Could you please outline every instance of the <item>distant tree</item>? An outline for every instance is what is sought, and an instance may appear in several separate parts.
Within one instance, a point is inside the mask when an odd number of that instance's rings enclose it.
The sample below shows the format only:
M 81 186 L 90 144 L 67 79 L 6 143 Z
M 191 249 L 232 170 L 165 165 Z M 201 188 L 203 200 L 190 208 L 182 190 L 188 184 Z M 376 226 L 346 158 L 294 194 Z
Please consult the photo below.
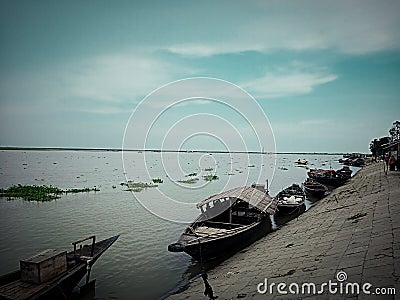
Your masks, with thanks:
M 392 141 L 399 141 L 400 139 L 400 121 L 396 120 L 398 121 L 393 122 L 393 124 L 389 131 L 389 133 L 391 137 Z
M 374 139 L 374 140 L 370 142 L 370 144 L 369 148 L 373 156 L 383 154 L 383 149 L 381 148 L 389 143 L 390 143 L 390 137 L 383 137 L 379 139 Z

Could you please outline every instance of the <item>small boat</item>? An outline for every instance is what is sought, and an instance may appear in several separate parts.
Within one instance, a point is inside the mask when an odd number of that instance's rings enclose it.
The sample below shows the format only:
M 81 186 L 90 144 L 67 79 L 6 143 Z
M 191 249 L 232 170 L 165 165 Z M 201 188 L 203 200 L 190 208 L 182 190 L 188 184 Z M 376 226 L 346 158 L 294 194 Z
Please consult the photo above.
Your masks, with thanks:
M 200 262 L 214 258 L 220 257 L 246 246 L 265 235 L 267 233 L 272 230 L 272 224 L 269 215 L 273 215 L 276 210 L 276 200 L 269 196 L 263 185 L 254 185 L 252 186 L 240 187 L 232 189 L 210 197 L 197 204 L 197 208 L 201 209 L 201 213 L 195 221 L 186 228 L 176 243 L 168 245 L 168 251 L 173 252 L 185 252 Z
M 337 187 L 343 184 L 347 179 L 348 178 L 344 178 L 334 170 L 315 169 L 311 169 L 308 173 L 309 178 L 310 178 L 314 181 L 318 182 L 322 184 L 327 185 L 334 187 Z
M 324 185 L 322 184 L 309 179 L 302 184 L 306 193 L 312 196 L 314 196 L 318 198 L 323 198 L 328 191 L 328 188 Z
M 303 213 L 306 211 L 306 205 L 304 204 L 302 205 L 300 205 L 298 209 L 289 214 L 285 214 L 277 212 L 277 213 L 274 217 L 275 225 L 279 227 L 298 217 Z
M 297 184 L 292 184 L 292 185 L 284 189 L 276 195 L 277 202 L 277 206 L 278 214 L 290 214 L 294 213 L 301 208 L 304 204 L 306 196 L 302 188 Z
M 21 269 L 4 275 L 0 277 L 0 299 L 65 299 L 73 290 L 86 274 L 86 286 L 94 286 L 94 281 L 89 283 L 91 267 L 104 252 L 120 237 L 117 235 L 98 242 L 95 241 L 95 236 L 91 236 L 72 243 L 74 250 L 70 252 L 62 251 L 58 251 L 54 249 L 49 249 L 27 259 L 20 261 Z M 86 240 L 92 240 L 91 245 L 82 245 Z
M 295 161 L 296 164 L 303 165 L 307 165 L 308 163 L 309 162 L 305 159 L 297 159 L 299 160 Z
M 350 166 L 343 166 L 343 168 L 336 171 L 343 179 L 350 179 L 352 174 L 352 170 L 348 167 Z

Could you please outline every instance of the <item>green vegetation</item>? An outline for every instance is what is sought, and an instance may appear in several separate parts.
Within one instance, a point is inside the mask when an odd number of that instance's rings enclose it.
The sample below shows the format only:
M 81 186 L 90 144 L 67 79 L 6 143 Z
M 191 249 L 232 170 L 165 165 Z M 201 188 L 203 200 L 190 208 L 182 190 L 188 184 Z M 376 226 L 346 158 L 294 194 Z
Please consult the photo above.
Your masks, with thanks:
M 21 198 L 28 201 L 42 201 L 40 202 L 51 201 L 60 198 L 62 194 L 88 192 L 95 191 L 95 192 L 100 190 L 96 188 L 71 189 L 63 190 L 57 187 L 44 185 L 40 186 L 34 185 L 28 185 L 24 186 L 20 184 L 14 185 L 6 189 L 0 189 L 0 197 L 7 197 L 8 200 L 12 200 L 16 198 Z
M 141 192 L 144 189 L 158 187 L 158 185 L 156 184 L 140 182 L 136 182 L 129 180 L 131 181 L 125 182 L 123 182 L 119 185 L 125 186 L 127 187 L 127 191 L 137 192 Z
M 153 183 L 163 183 L 163 180 L 160 178 L 156 178 L 152 179 Z
M 189 178 L 191 179 L 183 180 L 178 180 L 179 183 L 192 184 L 196 183 L 199 179 L 197 178 Z
M 195 172 L 191 173 L 190 173 L 185 176 L 186 177 L 193 177 L 197 176 L 197 173 Z
M 213 171 L 213 168 L 205 168 L 205 171 Z
M 220 178 L 216 175 L 210 174 L 203 176 L 203 179 L 207 181 L 210 181 L 217 180 Z

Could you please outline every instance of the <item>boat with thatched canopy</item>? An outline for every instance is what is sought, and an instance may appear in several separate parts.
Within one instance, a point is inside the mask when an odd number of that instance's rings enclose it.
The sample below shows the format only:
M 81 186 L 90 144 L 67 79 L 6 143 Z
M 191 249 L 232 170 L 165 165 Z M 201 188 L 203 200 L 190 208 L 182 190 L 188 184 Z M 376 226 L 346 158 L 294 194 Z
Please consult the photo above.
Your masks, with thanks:
M 277 205 L 277 200 L 269 196 L 263 185 L 255 185 L 251 186 L 239 187 L 211 196 L 197 204 L 197 208 L 201 210 L 201 213 L 194 222 L 187 227 L 176 243 L 169 245 L 167 249 L 171 252 L 185 252 L 197 260 L 202 261 L 221 256 L 235 249 L 242 248 L 258 239 L 270 231 L 272 226 L 269 216 L 275 213 Z

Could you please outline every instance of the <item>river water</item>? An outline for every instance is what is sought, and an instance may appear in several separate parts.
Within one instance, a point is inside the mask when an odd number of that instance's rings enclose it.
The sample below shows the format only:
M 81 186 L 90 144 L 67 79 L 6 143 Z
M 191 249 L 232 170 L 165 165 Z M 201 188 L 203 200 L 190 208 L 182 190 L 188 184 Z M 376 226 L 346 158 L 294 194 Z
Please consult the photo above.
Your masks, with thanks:
M 176 241 L 188 222 L 194 219 L 198 213 L 194 204 L 218 192 L 231 188 L 256 182 L 265 184 L 268 178 L 270 194 L 274 195 L 283 188 L 295 182 L 302 183 L 307 175 L 307 169 L 295 166 L 294 161 L 300 158 L 309 160 L 309 168 L 341 168 L 338 163 L 339 155 L 255 154 L 178 153 L 134 152 L 92 151 L 6 151 L 0 151 L 0 187 L 5 188 L 15 184 L 53 185 L 64 189 L 71 188 L 96 187 L 101 190 L 97 192 L 64 195 L 55 201 L 42 203 L 0 198 L 0 265 L 2 274 L 18 269 L 20 260 L 47 248 L 72 249 L 71 242 L 94 233 L 98 240 L 120 233 L 120 238 L 94 265 L 91 278 L 96 280 L 96 299 L 131 299 L 134 294 L 136 299 L 157 299 L 166 295 L 172 290 L 184 284 L 199 270 L 198 264 L 184 253 L 168 253 L 167 245 Z M 127 180 L 150 182 L 152 178 L 160 178 L 164 181 L 156 188 L 149 188 L 137 193 L 128 192 L 121 183 Z M 198 181 L 192 184 L 176 182 L 190 178 L 184 175 L 197 172 Z M 218 180 L 207 182 L 202 177 L 209 174 L 218 176 Z

